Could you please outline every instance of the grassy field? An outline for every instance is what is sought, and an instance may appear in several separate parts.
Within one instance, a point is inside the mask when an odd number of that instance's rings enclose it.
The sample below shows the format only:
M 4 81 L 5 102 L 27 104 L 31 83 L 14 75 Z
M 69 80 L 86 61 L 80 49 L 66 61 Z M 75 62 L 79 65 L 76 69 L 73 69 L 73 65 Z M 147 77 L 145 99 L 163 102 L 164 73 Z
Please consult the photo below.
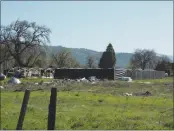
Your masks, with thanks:
M 57 101 L 56 122 L 56 129 L 86 129 L 91 130 L 96 129 L 100 130 L 111 129 L 115 130 L 116 129 L 142 129 L 146 130 L 151 129 L 174 129 L 173 118 L 173 78 L 164 78 L 166 79 L 156 80 L 136 81 L 133 83 L 122 82 L 116 81 L 108 81 L 100 82 L 96 84 L 84 83 L 65 83 L 63 84 L 55 81 L 51 84 L 30 85 L 29 83 L 36 82 L 40 82 L 41 84 L 41 79 L 22 80 L 23 83 L 14 87 L 6 85 L 6 82 L 0 82 L 6 88 L 1 90 L 1 129 L 15 129 L 16 127 L 18 118 L 25 89 L 29 88 L 32 90 L 23 127 L 24 130 L 41 129 L 47 129 L 47 121 L 50 92 L 50 87 L 57 87 L 58 91 Z M 140 92 L 144 92 L 149 90 L 152 94 L 152 96 L 145 97 L 141 96 L 134 96 L 128 97 L 121 95 L 126 92 L 131 93 Z M 139 83 L 140 82 L 145 82 L 147 81 L 151 82 L 151 84 Z M 16 92 L 15 90 L 20 88 L 22 90 L 20 92 Z M 43 81 L 51 81 L 46 79 Z M 41 90 L 36 91 L 36 88 Z

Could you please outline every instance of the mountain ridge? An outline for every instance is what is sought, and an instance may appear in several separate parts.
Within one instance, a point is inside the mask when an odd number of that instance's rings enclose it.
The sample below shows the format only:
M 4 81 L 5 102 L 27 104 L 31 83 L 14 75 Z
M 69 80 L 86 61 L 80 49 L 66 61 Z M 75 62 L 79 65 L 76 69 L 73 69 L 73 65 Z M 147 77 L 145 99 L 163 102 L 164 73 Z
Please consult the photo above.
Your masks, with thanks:
M 54 53 L 58 53 L 60 50 L 65 49 L 69 49 L 71 52 L 73 57 L 77 59 L 76 60 L 82 65 L 85 65 L 87 62 L 87 58 L 90 54 L 90 56 L 94 56 L 94 57 L 96 60 L 97 65 L 99 61 L 103 52 L 101 52 L 89 49 L 83 48 L 73 48 L 65 47 L 58 45 L 60 46 L 49 46 L 50 51 Z M 128 66 L 129 64 L 129 62 L 133 54 L 133 53 L 120 52 L 116 52 L 116 67 L 119 67 L 124 68 Z M 173 60 L 173 56 L 169 56 L 167 55 L 172 62 Z M 163 54 L 159 54 L 157 55 L 161 55 Z

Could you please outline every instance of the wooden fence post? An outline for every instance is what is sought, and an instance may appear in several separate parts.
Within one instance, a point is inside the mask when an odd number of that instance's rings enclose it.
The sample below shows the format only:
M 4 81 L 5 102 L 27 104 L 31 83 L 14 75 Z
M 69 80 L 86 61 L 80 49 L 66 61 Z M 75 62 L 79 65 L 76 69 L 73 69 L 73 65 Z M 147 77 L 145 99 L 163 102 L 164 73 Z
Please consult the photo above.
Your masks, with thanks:
M 25 92 L 22 105 L 21 108 L 20 115 L 18 120 L 18 124 L 17 125 L 16 130 L 22 130 L 23 123 L 26 111 L 29 98 L 30 94 L 30 90 L 26 89 L 28 90 L 25 90 Z
M 46 129 L 50 130 L 54 130 L 55 126 L 56 112 L 56 106 L 57 92 L 57 88 L 52 88 L 51 91 L 50 102 L 49 106 L 48 121 L 48 128 Z

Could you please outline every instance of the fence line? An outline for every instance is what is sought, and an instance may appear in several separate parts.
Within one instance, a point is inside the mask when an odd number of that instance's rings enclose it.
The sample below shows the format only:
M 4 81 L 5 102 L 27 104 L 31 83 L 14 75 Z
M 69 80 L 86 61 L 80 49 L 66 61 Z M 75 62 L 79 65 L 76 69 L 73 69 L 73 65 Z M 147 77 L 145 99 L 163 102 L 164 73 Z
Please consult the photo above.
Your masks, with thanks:
M 130 77 L 134 80 L 150 79 L 160 79 L 165 77 L 165 73 L 164 71 L 148 70 L 132 70 L 120 69 L 116 69 L 115 72 L 115 79 L 118 79 L 120 77 Z
M 48 119 L 48 125 L 47 129 L 50 130 L 54 130 L 55 128 L 56 112 L 56 108 L 57 92 L 57 88 L 51 88 L 50 102 L 49 106 Z M 26 89 L 25 92 L 23 99 L 23 100 L 20 112 L 18 121 L 17 125 L 16 130 L 22 130 L 23 123 L 26 112 L 29 99 L 30 95 L 30 90 Z

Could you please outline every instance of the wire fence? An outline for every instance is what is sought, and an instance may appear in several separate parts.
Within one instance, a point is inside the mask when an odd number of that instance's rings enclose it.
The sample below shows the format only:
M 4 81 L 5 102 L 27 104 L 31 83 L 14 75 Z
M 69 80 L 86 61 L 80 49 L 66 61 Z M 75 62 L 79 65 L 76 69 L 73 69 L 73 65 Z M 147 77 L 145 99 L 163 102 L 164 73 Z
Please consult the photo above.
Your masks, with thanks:
M 134 70 L 120 69 L 116 69 L 115 72 L 115 79 L 119 79 L 121 77 L 130 77 L 134 80 L 138 80 L 149 79 L 161 79 L 165 77 L 165 73 L 164 71 L 148 70 Z

